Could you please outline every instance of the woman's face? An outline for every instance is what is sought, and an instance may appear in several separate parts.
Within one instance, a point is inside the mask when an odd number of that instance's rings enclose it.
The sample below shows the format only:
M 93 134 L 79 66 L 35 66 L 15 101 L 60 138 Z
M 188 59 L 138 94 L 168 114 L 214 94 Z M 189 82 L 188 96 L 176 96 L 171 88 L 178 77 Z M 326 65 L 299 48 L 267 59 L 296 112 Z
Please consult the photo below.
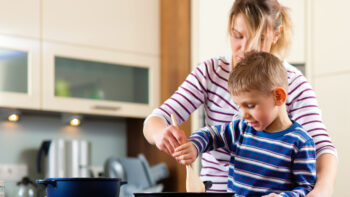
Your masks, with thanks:
M 235 19 L 232 23 L 231 29 L 230 40 L 231 47 L 233 56 L 232 63 L 235 64 L 239 62 L 243 59 L 245 53 L 251 51 L 248 46 L 250 41 L 251 37 L 249 30 L 248 25 L 244 18 L 241 14 L 240 14 L 235 17 Z M 272 31 L 268 30 L 267 32 L 260 35 L 261 45 L 259 50 L 262 51 L 266 52 L 270 52 L 271 47 L 274 39 L 274 35 Z

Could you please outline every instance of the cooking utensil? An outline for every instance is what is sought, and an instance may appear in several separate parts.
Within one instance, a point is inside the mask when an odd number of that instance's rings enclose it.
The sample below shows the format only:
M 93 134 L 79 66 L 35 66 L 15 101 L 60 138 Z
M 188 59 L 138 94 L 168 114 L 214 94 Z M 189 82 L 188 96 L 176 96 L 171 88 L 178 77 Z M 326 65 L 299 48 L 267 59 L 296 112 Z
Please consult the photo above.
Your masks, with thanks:
M 191 165 L 186 165 L 186 191 L 189 192 L 205 192 L 205 188 L 204 184 L 201 180 L 195 173 Z M 177 127 L 176 119 L 175 118 L 174 114 L 171 114 L 172 124 Z
M 233 197 L 234 195 L 234 193 L 216 193 L 194 192 L 163 192 L 159 193 L 134 193 L 135 197 Z
M 37 180 L 37 183 L 45 185 L 46 189 L 47 197 L 94 197 L 98 196 L 109 197 L 119 197 L 120 186 L 127 183 L 120 180 L 122 179 L 114 178 L 49 178 L 42 180 Z

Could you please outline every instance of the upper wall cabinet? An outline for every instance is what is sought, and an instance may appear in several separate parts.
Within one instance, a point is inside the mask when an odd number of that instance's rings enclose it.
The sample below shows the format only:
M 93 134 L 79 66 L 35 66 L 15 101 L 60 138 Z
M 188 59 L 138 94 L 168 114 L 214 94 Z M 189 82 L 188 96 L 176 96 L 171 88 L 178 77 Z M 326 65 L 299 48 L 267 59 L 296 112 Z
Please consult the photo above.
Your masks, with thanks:
M 40 109 L 40 42 L 35 40 L 18 38 L 4 36 L 0 36 L 0 101 L 1 107 L 36 109 Z
M 40 38 L 40 0 L 0 0 L 0 33 L 2 34 L 19 36 L 23 36 L 33 38 Z
M 64 112 L 145 118 L 159 103 L 159 87 L 160 37 L 159 0 L 149 0 L 145 1 L 135 0 L 101 0 L 97 1 L 75 0 L 61 0 L 57 1 L 47 0 L 16 0 L 6 1 L 0 0 L 0 107 L 38 109 Z
M 44 42 L 43 47 L 43 82 L 43 108 L 47 110 L 106 115 L 134 117 L 146 117 L 159 103 L 159 59 L 151 56 L 127 53 L 77 46 L 71 46 L 63 44 Z
M 151 55 L 159 56 L 159 39 L 160 35 L 159 22 L 159 0 L 106 0 L 100 1 L 72 0 L 46 1 L 43 1 L 43 38 L 47 41 L 56 41 L 81 45 L 114 49 L 126 52 L 134 52 Z

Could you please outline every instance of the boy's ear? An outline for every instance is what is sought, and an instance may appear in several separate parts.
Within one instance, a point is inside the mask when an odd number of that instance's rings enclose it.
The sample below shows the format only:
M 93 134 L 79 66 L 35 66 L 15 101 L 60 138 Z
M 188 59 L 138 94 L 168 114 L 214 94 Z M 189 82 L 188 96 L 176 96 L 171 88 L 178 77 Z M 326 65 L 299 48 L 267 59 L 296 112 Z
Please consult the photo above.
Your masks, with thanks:
M 278 107 L 279 106 L 283 105 L 286 101 L 287 97 L 287 93 L 285 89 L 280 87 L 276 88 L 273 90 L 274 100 L 275 98 L 275 103 Z

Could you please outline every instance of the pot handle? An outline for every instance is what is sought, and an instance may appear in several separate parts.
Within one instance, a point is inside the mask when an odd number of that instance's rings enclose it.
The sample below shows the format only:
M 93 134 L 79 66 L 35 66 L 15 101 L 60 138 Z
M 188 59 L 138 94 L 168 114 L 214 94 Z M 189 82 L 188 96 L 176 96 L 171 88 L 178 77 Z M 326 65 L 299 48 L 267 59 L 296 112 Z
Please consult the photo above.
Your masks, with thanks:
M 121 186 L 128 183 L 126 182 L 128 181 L 121 181 L 120 184 Z
M 56 187 L 57 184 L 55 180 L 37 180 L 35 181 L 39 184 L 42 184 L 46 186 L 48 185 L 52 185 L 52 186 Z

